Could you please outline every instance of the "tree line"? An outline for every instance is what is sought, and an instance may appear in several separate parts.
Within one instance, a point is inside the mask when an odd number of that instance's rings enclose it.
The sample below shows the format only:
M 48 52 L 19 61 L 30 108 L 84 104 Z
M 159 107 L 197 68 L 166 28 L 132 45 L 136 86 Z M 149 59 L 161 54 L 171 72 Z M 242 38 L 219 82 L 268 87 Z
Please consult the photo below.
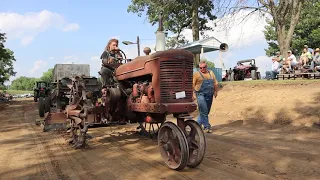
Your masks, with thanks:
M 18 78 L 12 81 L 11 85 L 9 87 L 10 90 L 21 90 L 32 91 L 34 87 L 35 82 L 40 81 L 44 81 L 48 83 L 51 83 L 52 81 L 52 75 L 53 67 L 46 72 L 44 72 L 42 76 L 40 78 L 36 78 L 32 77 L 21 76 Z

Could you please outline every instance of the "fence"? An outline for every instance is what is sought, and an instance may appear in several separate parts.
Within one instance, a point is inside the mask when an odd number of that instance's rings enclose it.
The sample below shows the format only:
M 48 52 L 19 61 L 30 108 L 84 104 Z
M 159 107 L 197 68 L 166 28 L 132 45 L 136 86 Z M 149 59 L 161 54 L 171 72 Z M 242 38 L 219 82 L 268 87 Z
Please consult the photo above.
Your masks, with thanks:
M 213 73 L 214 73 L 216 78 L 218 82 L 222 82 L 222 69 L 220 68 L 209 68 L 207 69 L 213 71 Z M 193 71 L 194 72 L 199 70 L 199 68 L 194 68 Z

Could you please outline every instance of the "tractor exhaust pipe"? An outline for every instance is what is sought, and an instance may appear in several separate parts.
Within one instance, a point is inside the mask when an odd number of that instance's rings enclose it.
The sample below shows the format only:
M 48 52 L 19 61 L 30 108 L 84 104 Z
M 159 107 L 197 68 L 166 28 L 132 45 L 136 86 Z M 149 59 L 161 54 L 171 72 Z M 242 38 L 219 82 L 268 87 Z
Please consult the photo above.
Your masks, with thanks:
M 164 51 L 165 49 L 165 43 L 166 43 L 165 41 L 166 35 L 163 31 L 163 26 L 162 11 L 159 17 L 159 25 L 158 29 L 156 33 L 156 46 L 155 50 L 158 51 Z

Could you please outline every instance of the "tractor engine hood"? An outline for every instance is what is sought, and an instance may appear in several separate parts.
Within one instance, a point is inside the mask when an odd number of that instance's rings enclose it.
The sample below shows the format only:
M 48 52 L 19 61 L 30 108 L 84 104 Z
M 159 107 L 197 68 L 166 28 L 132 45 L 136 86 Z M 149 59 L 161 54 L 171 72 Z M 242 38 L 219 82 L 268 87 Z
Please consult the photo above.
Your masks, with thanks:
M 193 58 L 193 54 L 185 50 L 173 49 L 171 50 L 160 51 L 150 55 L 144 56 L 139 56 L 134 59 L 131 61 L 125 64 L 120 65 L 116 70 L 116 76 L 117 80 L 124 80 L 141 76 L 148 74 L 158 73 L 159 64 L 158 61 L 160 58 L 165 60 L 168 59 L 188 59 Z

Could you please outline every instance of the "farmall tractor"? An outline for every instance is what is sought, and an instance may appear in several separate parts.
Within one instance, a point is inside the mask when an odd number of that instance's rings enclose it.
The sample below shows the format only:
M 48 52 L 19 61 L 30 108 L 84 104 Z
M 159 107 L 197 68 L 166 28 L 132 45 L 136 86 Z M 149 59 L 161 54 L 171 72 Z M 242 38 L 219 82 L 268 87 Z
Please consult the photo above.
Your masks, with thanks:
M 236 66 L 233 68 L 230 76 L 230 80 L 232 81 L 236 81 L 243 80 L 247 78 L 252 78 L 252 80 L 254 80 L 261 79 L 260 72 L 258 72 L 258 67 L 256 66 L 255 59 L 247 59 L 249 60 L 244 60 L 238 61 Z M 248 64 L 243 64 L 246 63 Z
M 126 59 L 121 62 L 107 65 L 114 67 L 114 79 L 112 85 L 101 88 L 100 95 L 94 94 L 94 90 L 87 87 L 91 82 L 80 76 L 76 76 L 71 81 L 67 81 L 66 85 L 69 89 L 68 98 L 69 100 L 67 105 L 59 111 L 51 112 L 47 113 L 45 121 L 48 125 L 52 125 L 62 122 L 57 119 L 64 119 L 64 121 L 69 123 L 71 136 L 70 143 L 76 148 L 80 148 L 84 146 L 86 141 L 86 134 L 90 125 L 95 124 L 106 124 L 124 122 L 139 123 L 142 130 L 145 130 L 142 124 L 160 124 L 160 127 L 156 133 L 161 155 L 165 162 L 171 169 L 182 170 L 187 166 L 192 167 L 197 167 L 202 161 L 204 157 L 206 146 L 205 136 L 201 127 L 192 118 L 189 114 L 196 110 L 197 106 L 192 99 L 192 94 L 193 54 L 188 51 L 179 49 L 160 51 L 147 56 L 140 56 L 129 62 Z M 175 116 L 176 122 L 171 121 L 166 121 L 169 114 Z M 101 101 L 97 100 L 101 96 Z
M 69 142 L 76 148 L 80 148 L 84 146 L 86 142 L 86 134 L 90 125 L 95 124 L 117 124 L 125 122 L 130 123 L 139 123 L 141 130 L 146 132 L 145 125 L 160 125 L 158 130 L 154 134 L 157 136 L 158 144 L 162 158 L 168 167 L 175 170 L 182 170 L 187 166 L 193 168 L 197 167 L 202 161 L 204 157 L 206 148 L 206 142 L 204 132 L 197 122 L 193 120 L 189 114 L 195 111 L 197 106 L 192 99 L 193 90 L 192 86 L 193 70 L 193 60 L 194 56 L 191 52 L 181 49 L 170 49 L 156 52 L 150 55 L 143 56 L 139 56 L 132 60 L 128 60 L 122 51 L 124 59 L 120 62 L 112 64 L 107 64 L 103 62 L 104 65 L 114 70 L 113 77 L 111 85 L 100 88 L 99 94 L 94 93 L 97 85 L 93 85 L 89 88 L 90 81 L 77 74 L 71 81 L 67 81 L 66 85 L 70 90 L 67 96 L 69 100 L 65 108 L 55 113 L 48 113 L 45 122 L 50 122 L 54 124 L 56 118 L 63 117 L 69 122 L 71 138 Z M 162 42 L 164 42 L 164 33 L 159 33 L 163 38 Z M 167 118 L 169 114 L 174 116 L 172 119 Z

